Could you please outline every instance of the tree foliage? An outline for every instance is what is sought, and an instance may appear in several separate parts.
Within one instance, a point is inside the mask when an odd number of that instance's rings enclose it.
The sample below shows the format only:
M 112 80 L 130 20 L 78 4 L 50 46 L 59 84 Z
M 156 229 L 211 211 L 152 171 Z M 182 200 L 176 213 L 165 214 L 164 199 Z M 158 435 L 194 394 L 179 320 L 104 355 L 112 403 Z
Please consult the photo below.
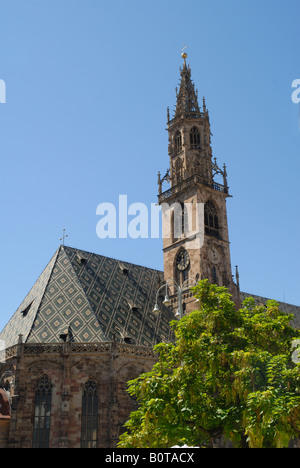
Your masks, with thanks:
M 171 324 L 177 338 L 173 344 L 161 343 L 154 348 L 159 358 L 152 370 L 129 382 L 128 392 L 138 400 L 139 408 L 133 412 L 125 425 L 127 431 L 120 438 L 118 447 L 160 448 L 186 444 L 191 446 L 212 447 L 215 439 L 222 435 L 232 442 L 235 447 L 252 448 L 286 447 L 291 439 L 300 436 L 300 365 L 292 362 L 291 341 L 300 336 L 300 332 L 290 326 L 292 316 L 281 312 L 276 301 L 270 301 L 264 306 L 256 306 L 252 298 L 245 300 L 241 309 L 237 311 L 226 288 L 210 284 L 207 280 L 203 280 L 193 289 L 200 309 Z

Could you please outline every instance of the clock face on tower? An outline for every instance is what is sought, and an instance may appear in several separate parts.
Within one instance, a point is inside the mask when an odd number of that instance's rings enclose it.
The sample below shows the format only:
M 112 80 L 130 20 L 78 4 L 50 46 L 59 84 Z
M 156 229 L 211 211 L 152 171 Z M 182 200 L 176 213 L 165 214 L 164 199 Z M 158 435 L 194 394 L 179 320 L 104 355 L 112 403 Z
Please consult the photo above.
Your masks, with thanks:
M 216 264 L 219 263 L 220 259 L 220 256 L 218 250 L 217 251 L 216 247 L 211 247 L 208 252 L 209 258 L 210 259 L 212 263 Z
M 190 262 L 190 260 L 188 252 L 185 250 L 181 250 L 177 256 L 176 261 L 176 267 L 180 270 L 185 270 L 188 266 Z

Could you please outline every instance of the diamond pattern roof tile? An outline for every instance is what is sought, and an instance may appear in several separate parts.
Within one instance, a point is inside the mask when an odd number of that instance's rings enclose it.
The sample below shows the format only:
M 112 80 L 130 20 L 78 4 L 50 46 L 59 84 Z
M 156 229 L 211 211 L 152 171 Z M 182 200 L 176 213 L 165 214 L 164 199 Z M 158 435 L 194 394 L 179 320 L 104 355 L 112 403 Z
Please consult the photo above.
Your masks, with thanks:
M 31 329 L 34 320 L 44 295 L 45 290 L 47 286 L 59 252 L 59 249 L 58 249 L 40 276 L 30 291 L 5 327 L 0 334 L 0 339 L 5 342 L 6 347 L 12 346 L 18 342 L 18 336 L 23 334 L 23 341 L 26 341 Z
M 19 334 L 23 334 L 23 342 L 34 343 L 52 343 L 67 339 L 76 342 L 100 342 L 114 340 L 120 341 L 129 340 L 129 343 L 151 347 L 159 342 L 173 340 L 173 334 L 168 323 L 175 318 L 169 309 L 162 307 L 162 313 L 157 316 L 152 311 L 156 298 L 156 292 L 163 280 L 163 272 L 132 264 L 124 264 L 117 260 L 69 247 L 61 246 L 55 254 L 21 305 L 0 335 L 0 339 L 4 340 L 7 348 L 17 343 Z M 30 306 L 25 316 L 21 314 Z
M 6 348 L 18 343 L 19 334 L 23 334 L 23 342 L 34 343 L 55 343 L 68 339 L 74 342 L 92 343 L 115 340 L 150 347 L 162 341 L 171 342 L 174 338 L 169 322 L 174 319 L 173 313 L 161 304 L 161 313 L 156 315 L 152 312 L 156 299 L 156 292 L 163 283 L 163 272 L 144 267 L 69 247 L 60 246 L 34 285 L 0 335 L 0 339 L 4 341 Z M 281 309 L 287 313 L 294 313 L 294 319 L 292 323 L 296 328 L 300 328 L 300 307 L 280 302 Z M 267 299 L 251 295 L 259 303 L 265 303 Z M 241 293 L 242 300 L 251 294 Z

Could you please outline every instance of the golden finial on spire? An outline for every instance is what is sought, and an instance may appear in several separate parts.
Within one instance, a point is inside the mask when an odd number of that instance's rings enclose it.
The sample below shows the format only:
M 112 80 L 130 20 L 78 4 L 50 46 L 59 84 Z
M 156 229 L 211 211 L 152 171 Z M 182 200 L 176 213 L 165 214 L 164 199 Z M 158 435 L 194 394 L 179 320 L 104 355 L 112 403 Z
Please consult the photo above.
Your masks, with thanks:
M 185 49 L 189 48 L 187 47 L 189 46 L 185 45 L 184 46 L 181 50 L 181 55 L 184 60 L 184 65 L 186 65 L 186 64 L 187 52 L 186 54 Z

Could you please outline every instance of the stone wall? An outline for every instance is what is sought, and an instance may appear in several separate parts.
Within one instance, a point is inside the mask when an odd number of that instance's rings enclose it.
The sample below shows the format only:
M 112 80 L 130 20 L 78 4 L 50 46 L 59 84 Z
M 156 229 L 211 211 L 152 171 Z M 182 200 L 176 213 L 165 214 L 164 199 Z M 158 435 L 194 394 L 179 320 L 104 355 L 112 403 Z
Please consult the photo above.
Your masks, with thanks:
M 15 351 L 6 362 L 6 367 L 15 368 L 14 378 L 15 382 L 14 393 L 12 397 L 12 414 L 8 444 L 9 448 L 32 448 L 35 401 L 35 393 L 38 380 L 42 375 L 47 375 L 52 385 L 52 395 L 50 429 L 50 448 L 80 448 L 81 442 L 81 411 L 83 387 L 88 380 L 92 379 L 96 382 L 98 389 L 98 433 L 97 448 L 110 448 L 116 446 L 120 434 L 123 430 L 123 425 L 136 404 L 126 391 L 128 381 L 151 369 L 155 361 L 155 355 L 150 348 L 141 347 L 113 342 L 81 345 L 70 343 L 42 345 L 24 344 L 14 347 Z

